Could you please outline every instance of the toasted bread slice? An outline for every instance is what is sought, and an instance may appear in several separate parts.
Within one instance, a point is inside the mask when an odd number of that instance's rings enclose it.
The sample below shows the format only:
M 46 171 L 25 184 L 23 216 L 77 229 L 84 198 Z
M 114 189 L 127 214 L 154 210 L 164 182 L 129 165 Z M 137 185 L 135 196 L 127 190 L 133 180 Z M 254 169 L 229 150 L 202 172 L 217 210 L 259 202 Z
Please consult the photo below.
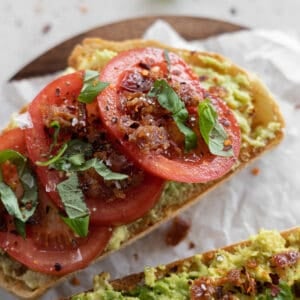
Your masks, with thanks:
M 72 70 L 85 69 L 92 69 L 101 70 L 110 59 L 119 52 L 140 47 L 155 47 L 167 49 L 180 55 L 198 74 L 203 85 L 212 91 L 226 91 L 225 100 L 234 111 L 241 127 L 242 135 L 242 147 L 238 160 L 230 172 L 217 180 L 206 183 L 196 184 L 177 183 L 171 182 L 167 183 L 161 198 L 156 205 L 147 215 L 133 223 L 125 225 L 127 234 L 117 247 L 110 244 L 98 259 L 102 259 L 115 250 L 126 246 L 150 232 L 159 226 L 196 202 L 208 192 L 216 187 L 258 157 L 278 144 L 283 136 L 284 120 L 272 95 L 257 77 L 240 68 L 227 59 L 217 54 L 184 50 L 171 48 L 154 41 L 132 40 L 121 42 L 111 42 L 95 38 L 84 40 L 82 45 L 78 45 L 70 55 L 69 64 Z M 0 285 L 9 291 L 25 299 L 37 298 L 49 288 L 66 279 L 69 276 L 59 277 L 49 276 L 32 271 L 14 261 L 5 254 L 0 252 Z M 225 84 L 229 81 L 230 85 Z
M 299 294 L 300 277 L 299 273 L 300 265 L 300 227 L 296 227 L 281 233 L 274 231 L 261 230 L 259 234 L 245 241 L 221 248 L 176 261 L 166 265 L 161 265 L 155 268 L 146 267 L 144 272 L 130 275 L 123 278 L 110 281 L 107 272 L 95 277 L 94 290 L 73 296 L 70 300 L 97 299 L 106 299 L 104 295 L 110 295 L 111 299 L 140 299 L 141 294 L 143 300 L 148 294 L 150 299 L 190 299 L 191 289 L 197 290 L 198 299 L 254 299 L 258 295 L 265 295 L 272 290 L 274 296 L 280 294 L 285 299 L 295 299 Z M 198 283 L 197 289 L 194 282 Z M 235 296 L 237 298 L 229 298 Z

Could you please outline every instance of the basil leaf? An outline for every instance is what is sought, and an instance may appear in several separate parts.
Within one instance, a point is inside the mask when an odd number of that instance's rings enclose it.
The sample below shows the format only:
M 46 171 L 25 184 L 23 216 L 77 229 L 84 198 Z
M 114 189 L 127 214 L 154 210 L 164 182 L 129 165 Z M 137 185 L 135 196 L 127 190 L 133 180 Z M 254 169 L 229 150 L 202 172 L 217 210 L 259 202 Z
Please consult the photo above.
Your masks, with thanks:
M 25 223 L 34 213 L 36 209 L 38 202 L 37 184 L 34 178 L 26 164 L 27 158 L 22 155 L 18 152 L 13 150 L 4 150 L 0 152 L 0 164 L 9 161 L 13 163 L 17 168 L 19 178 L 22 184 L 24 191 L 23 196 L 19 201 L 11 188 L 7 184 L 3 182 L 3 178 L 2 173 L 0 168 L 0 199 L 8 213 L 15 218 L 16 227 L 19 233 L 25 238 L 25 226 L 21 225 L 21 223 Z
M 24 237 L 22 238 L 25 239 L 26 237 L 26 233 L 25 222 L 22 221 L 16 218 L 15 217 L 14 222 L 16 229 L 20 236 Z
M 84 76 L 84 82 L 86 82 L 97 79 L 99 76 L 99 72 L 94 70 L 86 70 Z
M 63 181 L 57 185 L 57 189 L 65 208 L 68 217 L 73 219 L 75 218 L 82 217 L 86 216 L 89 212 L 87 207 L 84 201 L 84 196 L 82 191 L 79 186 L 79 182 L 78 177 L 76 173 L 71 173 L 68 179 Z
M 85 157 L 88 157 L 92 155 L 92 147 L 91 145 L 80 140 L 72 140 L 68 143 L 68 147 L 63 156 L 52 165 L 52 167 L 58 170 L 69 172 L 76 171 L 74 172 L 81 171 L 85 171 L 91 168 L 94 168 L 98 174 L 104 178 L 104 180 L 122 180 L 128 178 L 128 175 L 115 172 L 111 171 L 102 161 L 96 158 L 91 159 L 86 161 Z
M 27 160 L 27 158 L 18 152 L 13 150 L 7 149 L 5 150 L 0 151 L 0 164 L 1 164 L 7 161 L 12 161 L 16 166 L 18 170 L 18 172 L 22 173 L 25 167 Z
M 197 144 L 197 137 L 194 131 L 188 127 L 184 124 L 188 118 L 188 111 L 186 110 L 184 102 L 180 99 L 176 92 L 171 88 L 165 80 L 161 79 L 155 81 L 152 88 L 148 94 L 149 97 L 156 97 L 160 105 L 164 108 L 172 113 L 172 116 L 180 132 L 184 135 L 185 139 L 185 150 L 189 151 L 195 148 Z
M 58 137 L 60 130 L 60 125 L 58 121 L 53 121 L 50 123 L 50 127 L 54 128 L 53 139 L 53 140 L 50 146 L 49 150 L 49 154 L 51 153 L 53 149 L 57 144 Z
M 58 152 L 55 156 L 46 161 L 38 161 L 37 160 L 36 165 L 41 166 L 48 166 L 52 164 L 53 164 L 60 159 L 66 150 L 68 146 L 66 143 L 65 143 Z
M 87 215 L 83 217 L 71 218 L 65 217 L 61 217 L 64 222 L 77 234 L 81 237 L 86 237 L 88 234 L 88 230 L 90 217 L 91 216 Z
M 78 97 L 78 101 L 89 104 L 93 102 L 93 101 L 99 93 L 109 85 L 109 83 L 107 83 L 99 81 L 98 76 L 99 78 L 99 73 L 95 71 L 86 71 L 85 74 L 83 82 L 84 82 L 82 89 Z
M 260 300 L 291 300 L 295 299 L 294 295 L 293 295 L 291 287 L 285 282 L 281 281 L 280 282 L 278 286 L 275 286 L 275 290 L 277 287 L 279 290 L 278 294 L 276 295 L 272 295 L 272 290 L 269 288 L 267 288 L 263 294 L 257 297 Z
M 8 185 L 3 182 L 0 182 L 0 197 L 2 202 L 8 213 L 18 219 L 23 220 L 24 218 L 19 206 L 18 200 L 13 191 Z
M 91 168 L 94 168 L 97 173 L 101 176 L 102 176 L 104 180 L 123 180 L 129 177 L 128 176 L 128 175 L 115 172 L 111 171 L 103 162 L 96 158 L 94 158 L 87 161 L 81 166 L 75 169 L 78 171 L 83 171 L 87 170 Z
M 228 149 L 229 150 L 224 150 L 224 142 L 228 139 L 228 135 L 223 127 L 219 122 L 217 113 L 212 105 L 208 99 L 207 99 L 199 103 L 198 109 L 199 121 L 199 126 L 200 132 L 205 142 L 208 146 L 211 153 L 215 155 L 222 156 L 226 157 L 233 156 L 233 152 L 232 148 Z
M 83 153 L 77 153 L 79 154 L 75 154 L 69 157 L 68 160 L 72 167 L 73 166 L 80 166 L 85 163 L 85 158 Z
M 84 157 L 91 156 L 92 156 L 93 152 L 93 150 L 92 145 L 81 140 L 77 139 L 74 139 L 68 142 L 68 148 L 64 156 L 69 158 L 70 157 L 78 154 L 82 154 Z

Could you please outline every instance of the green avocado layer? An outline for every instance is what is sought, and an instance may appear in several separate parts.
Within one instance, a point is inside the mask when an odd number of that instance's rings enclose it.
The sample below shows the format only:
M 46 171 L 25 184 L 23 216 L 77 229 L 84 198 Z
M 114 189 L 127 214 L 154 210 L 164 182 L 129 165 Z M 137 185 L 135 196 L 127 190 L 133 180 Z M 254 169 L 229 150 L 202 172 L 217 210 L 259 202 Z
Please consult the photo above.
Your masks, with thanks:
M 101 300 L 116 299 L 121 300 L 125 299 L 158 300 L 164 300 L 168 299 L 179 300 L 190 299 L 191 287 L 198 278 L 208 278 L 220 286 L 222 286 L 222 294 L 230 293 L 234 298 L 229 299 L 296 299 L 296 292 L 300 287 L 300 228 L 294 230 L 286 239 L 281 236 L 279 232 L 263 230 L 256 236 L 250 238 L 250 242 L 246 245 L 236 246 L 232 251 L 219 250 L 212 254 L 209 260 L 201 255 L 197 255 L 181 264 L 177 272 L 168 272 L 164 275 L 160 275 L 167 266 L 161 266 L 157 268 L 147 267 L 144 273 L 144 283 L 129 291 L 117 291 L 113 289 L 113 285 L 109 283 L 107 274 L 101 274 L 95 278 L 94 287 L 94 291 L 73 296 L 72 300 Z M 233 280 L 227 280 L 224 284 L 224 278 L 228 278 L 228 274 L 236 270 L 242 274 L 247 274 L 248 278 L 254 279 L 255 284 L 255 288 L 247 290 Z M 290 252 L 292 258 L 287 264 L 280 267 L 274 265 L 274 261 L 277 256 L 284 260 L 288 257 Z M 244 284 L 248 283 L 243 276 Z

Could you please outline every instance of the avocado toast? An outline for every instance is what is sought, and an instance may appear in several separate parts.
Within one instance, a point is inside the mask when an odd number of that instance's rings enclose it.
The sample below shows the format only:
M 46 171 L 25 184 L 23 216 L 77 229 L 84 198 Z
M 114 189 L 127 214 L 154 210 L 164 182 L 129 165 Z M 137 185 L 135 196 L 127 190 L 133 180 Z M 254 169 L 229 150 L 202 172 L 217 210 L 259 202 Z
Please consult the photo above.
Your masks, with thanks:
M 170 48 L 152 41 L 143 41 L 139 40 L 120 42 L 110 42 L 97 39 L 90 39 L 75 48 L 70 57 L 69 63 L 72 70 L 89 69 L 101 70 L 117 53 L 131 49 L 147 47 L 153 47 L 163 49 L 176 53 L 184 59 L 193 69 L 197 74 L 203 86 L 218 95 L 223 94 L 223 99 L 233 111 L 241 129 L 242 140 L 241 149 L 238 159 L 230 171 L 219 179 L 204 183 L 189 183 L 167 182 L 161 197 L 154 208 L 149 211 L 145 216 L 129 224 L 115 227 L 113 235 L 106 249 L 101 255 L 99 259 L 104 257 L 111 252 L 125 246 L 149 232 L 193 203 L 212 189 L 250 162 L 279 143 L 282 137 L 284 123 L 278 108 L 271 95 L 263 85 L 255 76 L 244 71 L 236 66 L 228 60 L 218 55 L 198 52 L 193 52 Z M 66 277 L 44 275 L 26 268 L 13 260 L 3 252 L 1 256 L 1 285 L 25 298 L 37 297 L 47 289 Z
M 191 299 L 197 300 L 210 299 L 300 299 L 300 227 L 283 232 L 281 235 L 278 231 L 261 230 L 258 235 L 252 237 L 247 241 L 216 250 L 197 255 L 168 264 L 155 267 L 146 267 L 144 273 L 135 274 L 109 282 L 108 274 L 101 274 L 94 279 L 94 291 L 87 292 L 73 296 L 69 299 L 76 300 L 111 299 L 158 299 L 174 299 L 178 300 Z

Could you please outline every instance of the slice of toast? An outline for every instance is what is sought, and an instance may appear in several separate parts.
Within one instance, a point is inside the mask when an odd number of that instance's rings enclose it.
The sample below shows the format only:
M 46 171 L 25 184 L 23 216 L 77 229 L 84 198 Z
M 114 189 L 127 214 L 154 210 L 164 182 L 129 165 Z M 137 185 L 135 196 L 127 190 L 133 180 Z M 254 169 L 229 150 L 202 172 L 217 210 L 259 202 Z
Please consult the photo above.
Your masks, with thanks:
M 166 265 L 161 265 L 155 268 L 146 267 L 144 272 L 130 275 L 123 278 L 110 281 L 107 272 L 95 277 L 94 284 L 94 290 L 73 296 L 70 300 L 97 299 L 107 299 L 104 295 L 109 295 L 113 299 L 190 299 L 191 289 L 197 290 L 198 299 L 258 299 L 254 296 L 264 295 L 272 291 L 274 297 L 282 292 L 281 297 L 275 299 L 294 299 L 299 297 L 300 277 L 300 226 L 281 233 L 274 231 L 261 230 L 259 234 L 245 241 L 219 249 L 176 261 Z M 193 283 L 198 282 L 197 289 Z M 258 298 L 262 299 L 272 299 L 274 298 Z
M 225 100 L 234 111 L 241 127 L 242 135 L 242 146 L 238 161 L 229 173 L 217 180 L 207 183 L 195 184 L 177 183 L 171 182 L 167 183 L 162 196 L 155 207 L 146 215 L 135 222 L 125 226 L 126 234 L 117 246 L 110 244 L 105 251 L 98 259 L 102 259 L 112 252 L 129 244 L 157 228 L 160 224 L 165 222 L 196 202 L 208 192 L 216 187 L 255 159 L 278 144 L 283 136 L 284 121 L 277 105 L 271 94 L 258 78 L 235 65 L 227 59 L 217 54 L 184 50 L 171 48 L 154 41 L 132 40 L 121 42 L 112 42 L 99 39 L 88 39 L 83 41 L 82 45 L 78 45 L 70 55 L 69 62 L 70 70 L 87 69 L 101 70 L 111 57 L 122 51 L 140 47 L 159 47 L 176 53 L 182 57 L 198 74 L 203 86 L 208 88 L 212 92 L 226 92 Z M 47 289 L 68 278 L 68 276 L 60 277 L 49 276 L 32 271 L 9 258 L 6 254 L 0 252 L 0 285 L 22 298 L 29 299 L 37 297 L 44 293 Z M 225 84 L 229 81 L 230 85 Z

